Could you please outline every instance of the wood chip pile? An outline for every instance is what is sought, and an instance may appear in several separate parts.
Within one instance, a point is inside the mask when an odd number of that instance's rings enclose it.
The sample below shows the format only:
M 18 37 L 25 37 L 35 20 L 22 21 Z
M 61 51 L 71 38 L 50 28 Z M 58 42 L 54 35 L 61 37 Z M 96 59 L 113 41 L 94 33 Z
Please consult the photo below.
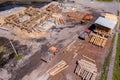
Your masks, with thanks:
M 75 73 L 83 79 L 81 80 L 95 80 L 97 75 L 97 70 L 96 65 L 88 61 L 81 59 L 80 61 L 79 59 L 77 66 L 75 70 Z
M 107 38 L 102 37 L 98 35 L 95 35 L 95 34 L 91 36 L 90 43 L 94 44 L 95 45 L 100 47 L 104 47 L 107 41 Z

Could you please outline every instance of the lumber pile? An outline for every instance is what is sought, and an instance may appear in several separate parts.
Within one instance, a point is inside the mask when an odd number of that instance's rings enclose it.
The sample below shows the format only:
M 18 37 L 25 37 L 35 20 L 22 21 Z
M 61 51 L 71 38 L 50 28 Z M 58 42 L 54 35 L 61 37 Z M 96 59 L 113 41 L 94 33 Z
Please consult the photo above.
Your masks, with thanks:
M 0 17 L 0 25 L 3 25 L 5 22 L 5 18 L 4 17 Z
M 46 12 L 47 11 L 51 13 L 61 13 L 62 10 L 58 7 L 58 5 L 51 4 L 51 5 L 46 8 Z
M 57 74 L 68 67 L 67 63 L 63 60 L 61 60 L 61 61 L 48 70 L 48 73 L 53 76 Z
M 24 9 L 26 10 L 21 11 L 16 14 L 14 14 L 10 16 L 4 18 L 0 18 L 0 24 L 3 25 L 3 24 L 7 25 L 7 26 L 12 28 L 17 27 L 18 27 L 22 30 L 24 30 L 28 32 L 28 33 L 32 32 L 36 32 L 43 31 L 41 27 L 41 24 L 42 26 L 45 22 L 46 21 L 51 18 L 54 17 L 54 21 L 55 21 L 57 25 L 65 24 L 65 21 L 62 15 L 60 14 L 58 15 L 53 13 L 60 13 L 61 11 L 61 10 L 57 5 L 51 4 L 51 5 L 46 8 L 46 9 L 42 11 L 36 8 L 31 7 Z M 43 27 L 46 28 L 46 29 L 43 30 L 46 30 L 47 28 L 47 27 Z
M 108 37 L 112 34 L 112 30 L 109 29 L 104 27 L 100 27 L 96 25 L 96 27 L 94 31 L 95 32 L 99 35 L 101 35 L 103 37 Z
M 51 17 L 51 13 L 50 13 L 46 11 L 41 11 L 38 9 L 31 7 L 30 7 L 26 9 L 22 11 L 21 10 L 18 14 L 14 14 L 5 18 L 5 20 L 4 20 L 6 25 L 10 27 L 18 27 L 22 30 L 24 30 L 30 33 L 30 32 L 39 31 L 38 27 L 39 27 L 40 24 L 42 24 Z M 26 18 L 28 19 L 23 19 Z
M 31 7 L 27 8 L 24 12 L 26 14 L 31 15 L 29 16 L 39 15 L 41 11 L 39 9 Z
M 77 21 L 78 22 L 85 23 L 93 19 L 93 16 L 90 14 L 85 13 L 81 12 L 69 12 L 67 16 L 71 19 Z
M 83 79 L 81 80 L 95 80 L 97 75 L 97 70 L 96 65 L 88 61 L 81 59 L 80 61 L 79 59 L 77 66 L 75 70 L 75 73 Z
M 86 14 L 87 13 L 79 12 L 68 12 L 67 15 L 69 18 L 78 22 L 82 22 L 81 21 Z
M 104 47 L 107 41 L 107 38 L 102 37 L 98 35 L 96 35 L 95 34 L 91 36 L 90 43 L 91 43 L 97 46 Z
M 62 14 L 58 14 L 54 13 L 53 15 L 52 13 L 52 18 L 54 18 L 56 24 L 59 25 L 65 25 L 66 22 Z

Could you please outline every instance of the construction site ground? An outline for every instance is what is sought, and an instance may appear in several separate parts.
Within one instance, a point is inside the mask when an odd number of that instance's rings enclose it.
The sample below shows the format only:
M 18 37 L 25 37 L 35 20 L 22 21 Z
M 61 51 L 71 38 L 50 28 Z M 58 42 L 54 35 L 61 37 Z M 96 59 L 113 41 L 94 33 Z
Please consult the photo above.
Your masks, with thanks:
M 80 80 L 80 77 L 75 74 L 74 71 L 76 67 L 76 64 L 77 60 L 82 59 L 84 59 L 94 63 L 97 65 L 98 73 L 99 74 L 97 78 L 99 78 L 101 72 L 102 72 L 104 61 L 109 52 L 109 51 L 111 44 L 112 38 L 109 38 L 104 48 L 99 47 L 89 43 L 89 35 L 86 40 L 82 40 L 77 37 L 93 24 L 96 19 L 97 18 L 105 11 L 101 10 L 100 11 L 93 8 L 87 7 L 82 7 L 83 11 L 90 12 L 94 17 L 93 21 L 89 22 L 86 24 L 74 23 L 74 26 L 62 28 L 52 29 L 46 32 L 42 32 L 38 34 L 35 33 L 36 36 L 33 35 L 29 33 L 19 32 L 19 29 L 12 29 L 9 31 L 5 31 L 1 29 L 0 30 L 0 44 L 8 46 L 10 45 L 8 39 L 11 39 L 13 42 L 13 44 L 18 51 L 19 53 L 23 55 L 23 58 L 22 59 L 18 61 L 14 58 L 10 60 L 9 61 L 4 67 L 0 68 L 0 79 L 2 80 L 3 78 L 6 80 L 39 80 L 40 77 L 45 74 L 47 70 L 48 70 L 60 61 L 62 60 L 66 61 L 69 66 L 66 69 L 54 76 L 50 76 L 49 79 L 50 80 Z M 48 56 L 44 53 L 47 53 L 48 49 L 52 46 L 54 46 L 58 48 L 58 53 L 54 56 L 50 62 L 46 63 L 43 61 L 41 59 L 42 56 Z M 5 40 L 8 42 L 1 42 Z

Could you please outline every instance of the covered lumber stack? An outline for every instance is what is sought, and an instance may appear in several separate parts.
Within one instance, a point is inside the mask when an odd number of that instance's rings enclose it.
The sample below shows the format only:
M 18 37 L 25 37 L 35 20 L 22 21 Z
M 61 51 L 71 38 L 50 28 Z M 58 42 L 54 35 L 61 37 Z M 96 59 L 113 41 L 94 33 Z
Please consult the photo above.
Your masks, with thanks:
M 77 66 L 75 70 L 75 73 L 83 79 L 81 80 L 95 80 L 97 75 L 97 70 L 96 65 L 88 61 L 81 59 L 80 61 L 79 59 Z
M 52 76 L 56 75 L 57 74 L 68 67 L 67 63 L 63 60 L 61 60 L 61 61 L 48 70 L 48 73 Z
M 99 25 L 96 25 L 96 27 L 94 31 L 95 32 L 99 35 L 103 37 L 107 37 L 106 38 L 110 36 L 112 34 L 112 30 L 105 27 L 99 27 Z
M 61 13 L 62 10 L 58 7 L 58 5 L 51 4 L 51 5 L 46 8 L 46 11 L 53 13 Z
M 90 43 L 94 44 L 95 45 L 100 47 L 104 47 L 107 41 L 107 38 L 102 37 L 98 35 L 95 35 L 95 34 L 91 36 Z

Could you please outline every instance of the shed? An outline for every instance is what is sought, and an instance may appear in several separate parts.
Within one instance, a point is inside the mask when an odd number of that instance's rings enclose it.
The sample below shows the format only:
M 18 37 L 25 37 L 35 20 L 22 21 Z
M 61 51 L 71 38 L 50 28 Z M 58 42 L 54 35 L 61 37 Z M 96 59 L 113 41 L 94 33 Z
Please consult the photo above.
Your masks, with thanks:
M 114 22 L 103 17 L 99 17 L 95 22 L 95 24 L 97 24 L 103 26 L 112 30 L 114 29 L 117 23 Z

